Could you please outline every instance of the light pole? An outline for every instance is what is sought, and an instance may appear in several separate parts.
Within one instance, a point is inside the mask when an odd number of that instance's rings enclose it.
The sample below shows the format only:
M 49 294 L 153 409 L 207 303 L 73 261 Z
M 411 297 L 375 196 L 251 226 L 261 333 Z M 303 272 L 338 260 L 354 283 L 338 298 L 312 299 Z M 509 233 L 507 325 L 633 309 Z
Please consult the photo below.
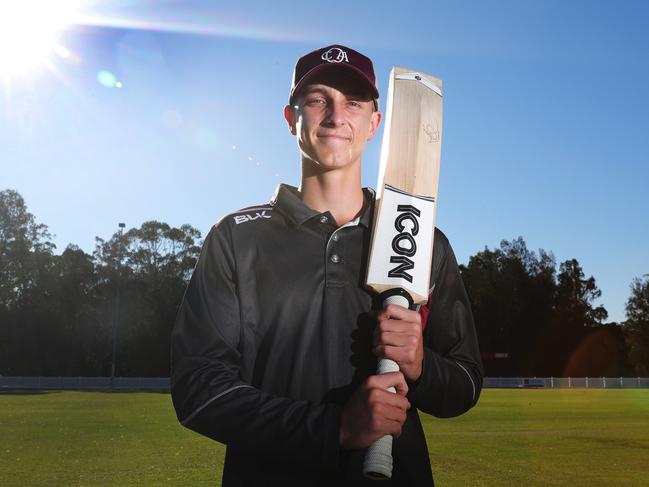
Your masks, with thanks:
M 123 246 L 123 230 L 125 227 L 125 223 L 119 223 L 118 255 L 117 268 L 118 268 L 117 277 L 117 286 L 115 310 L 113 322 L 112 351 L 111 376 L 111 389 L 113 389 L 116 370 L 116 360 L 117 338 L 117 329 L 119 318 L 121 291 L 121 266 Z

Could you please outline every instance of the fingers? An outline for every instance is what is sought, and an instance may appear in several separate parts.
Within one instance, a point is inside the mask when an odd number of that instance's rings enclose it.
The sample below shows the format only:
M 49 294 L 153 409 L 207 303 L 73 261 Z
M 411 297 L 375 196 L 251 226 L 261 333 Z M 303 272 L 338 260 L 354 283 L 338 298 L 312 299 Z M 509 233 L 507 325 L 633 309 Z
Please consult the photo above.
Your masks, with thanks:
M 399 306 L 394 305 L 390 305 L 385 310 L 372 313 L 372 316 L 377 320 L 377 325 L 374 331 L 375 344 L 384 343 L 382 344 L 397 346 L 405 346 L 409 344 L 403 337 L 398 336 L 403 335 L 415 337 L 420 337 L 422 333 L 421 315 L 417 311 L 409 310 Z
M 374 353 L 376 356 L 390 359 L 400 364 L 400 370 L 411 364 L 415 364 L 419 358 L 418 349 L 413 347 L 394 346 L 379 344 L 374 349 Z
M 374 347 L 373 351 L 376 356 L 388 358 L 395 361 L 408 380 L 415 381 L 420 377 L 423 365 L 423 339 L 420 313 L 395 305 L 390 305 L 385 309 L 374 314 L 378 322 L 374 332 Z
M 387 399 L 392 405 L 403 405 L 407 403 L 407 410 L 410 406 L 409 402 L 404 403 L 399 396 L 405 398 L 408 392 L 408 387 L 404 376 L 402 372 L 390 372 L 379 375 L 369 376 L 365 383 L 366 388 L 376 390 L 388 394 Z M 387 390 L 391 387 L 395 387 L 397 394 L 392 393 Z
M 375 343 L 388 346 L 399 347 L 417 347 L 419 340 L 419 332 L 407 332 L 384 331 L 379 329 L 375 334 Z
M 419 350 L 422 345 L 422 330 L 420 321 L 414 322 L 409 322 L 401 320 L 385 320 L 378 323 L 374 331 L 374 354 L 380 357 L 383 356 L 394 360 L 401 365 L 403 363 L 411 363 L 417 360 Z
M 389 406 L 383 403 L 375 403 L 370 405 L 370 413 L 371 417 L 370 430 L 376 433 L 376 439 L 389 434 L 396 437 L 401 436 L 403 424 L 407 417 L 406 410 L 399 408 Z
M 407 321 L 412 321 L 421 323 L 421 318 L 419 312 L 414 310 L 411 310 L 405 307 L 393 304 L 390 304 L 381 310 L 373 310 L 369 312 L 370 316 L 377 321 L 389 320 L 391 319 Z
M 388 434 L 396 437 L 400 435 L 407 416 L 407 411 L 410 407 L 410 402 L 406 399 L 407 387 L 404 376 L 401 372 L 391 372 L 386 374 L 370 376 L 354 394 L 343 408 L 339 436 L 340 445 L 345 449 L 365 448 L 381 437 Z M 388 392 L 387 387 L 395 387 L 398 393 Z
M 404 376 L 401 372 L 392 372 L 379 375 L 371 376 L 366 380 L 365 385 L 367 389 L 367 400 L 369 407 L 372 420 L 371 430 L 385 434 L 390 434 L 396 437 L 400 435 L 402 426 L 406 419 L 407 411 L 411 406 L 410 402 L 405 397 L 407 393 L 408 389 Z M 388 387 L 394 387 L 397 392 L 396 394 L 387 390 Z

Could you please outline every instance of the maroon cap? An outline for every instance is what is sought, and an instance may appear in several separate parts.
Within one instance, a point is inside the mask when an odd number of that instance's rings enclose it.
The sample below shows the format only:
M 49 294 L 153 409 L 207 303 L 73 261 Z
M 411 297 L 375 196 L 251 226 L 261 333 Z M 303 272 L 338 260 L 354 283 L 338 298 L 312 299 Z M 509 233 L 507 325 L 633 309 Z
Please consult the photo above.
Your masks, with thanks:
M 291 89 L 288 103 L 293 104 L 295 94 L 317 74 L 329 69 L 339 69 L 344 68 L 355 74 L 360 79 L 365 82 L 374 99 L 379 99 L 379 93 L 376 87 L 376 79 L 372 62 L 369 58 L 354 50 L 341 45 L 332 45 L 318 49 L 307 54 L 300 58 L 297 63 L 294 70 Z

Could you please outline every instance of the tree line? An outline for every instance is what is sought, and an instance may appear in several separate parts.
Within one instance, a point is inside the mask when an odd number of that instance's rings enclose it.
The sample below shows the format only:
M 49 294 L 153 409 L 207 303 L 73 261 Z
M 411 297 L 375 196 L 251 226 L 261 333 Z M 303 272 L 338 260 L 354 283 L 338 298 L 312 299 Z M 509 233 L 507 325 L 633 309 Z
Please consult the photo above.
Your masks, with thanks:
M 0 375 L 94 376 L 168 376 L 170 335 L 176 312 L 200 252 L 201 233 L 189 224 L 176 228 L 160 221 L 147 221 L 137 228 L 116 232 L 108 241 L 98 237 L 92 255 L 71 244 L 58 256 L 47 226 L 36 221 L 18 191 L 0 191 Z M 593 277 L 586 277 L 576 258 L 557 264 L 551 252 L 531 252 L 520 237 L 493 249 L 485 248 L 459 267 L 471 302 L 487 376 L 594 376 L 649 375 L 649 276 L 634 279 L 627 304 L 627 320 L 622 323 L 606 323 L 608 312 L 594 302 L 602 295 Z
M 626 306 L 627 321 L 621 323 L 607 323 L 608 313 L 604 307 L 595 304 L 601 293 L 593 276 L 586 277 L 577 259 L 569 259 L 557 265 L 553 254 L 540 249 L 538 254 L 528 249 L 521 237 L 510 241 L 502 241 L 499 248 L 492 250 L 486 248 L 470 258 L 468 264 L 459 266 L 472 305 L 486 372 L 490 376 L 612 376 L 649 375 L 649 275 L 634 279 Z

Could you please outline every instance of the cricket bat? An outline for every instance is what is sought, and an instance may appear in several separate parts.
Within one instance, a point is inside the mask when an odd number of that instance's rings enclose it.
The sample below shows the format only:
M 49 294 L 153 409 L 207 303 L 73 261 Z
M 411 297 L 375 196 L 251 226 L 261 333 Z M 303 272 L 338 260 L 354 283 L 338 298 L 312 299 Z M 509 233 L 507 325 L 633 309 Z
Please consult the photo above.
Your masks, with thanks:
M 414 309 L 415 305 L 427 302 L 429 292 L 441 152 L 442 128 L 442 81 L 424 73 L 400 67 L 394 67 L 390 74 L 384 132 L 382 142 L 374 221 L 367 271 L 366 286 L 380 294 L 383 305 L 397 304 Z M 376 479 L 392 478 L 392 436 L 387 435 L 370 446 L 366 452 L 363 470 L 365 477 Z M 378 374 L 400 370 L 396 362 L 381 357 L 377 369 Z

